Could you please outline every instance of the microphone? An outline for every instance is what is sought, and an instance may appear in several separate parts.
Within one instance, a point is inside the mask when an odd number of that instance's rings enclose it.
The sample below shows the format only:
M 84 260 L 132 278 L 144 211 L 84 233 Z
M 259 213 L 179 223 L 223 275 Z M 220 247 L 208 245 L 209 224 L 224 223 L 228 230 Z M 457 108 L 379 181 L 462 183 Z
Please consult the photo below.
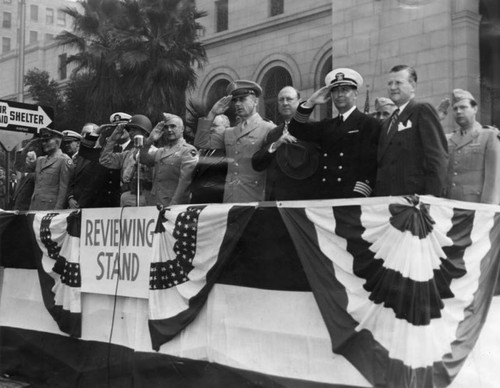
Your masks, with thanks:
M 136 135 L 135 137 L 134 135 L 134 146 L 137 148 L 142 148 L 144 145 L 144 136 L 140 135 Z

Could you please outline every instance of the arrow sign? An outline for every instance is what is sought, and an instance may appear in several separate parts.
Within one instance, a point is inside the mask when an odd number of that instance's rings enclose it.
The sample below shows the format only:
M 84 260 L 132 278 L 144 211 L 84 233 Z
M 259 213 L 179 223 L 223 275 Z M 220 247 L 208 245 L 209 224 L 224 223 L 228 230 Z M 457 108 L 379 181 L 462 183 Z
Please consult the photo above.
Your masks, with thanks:
M 49 108 L 31 104 L 20 103 L 12 101 L 0 100 L 0 144 L 8 151 L 12 151 L 21 141 L 32 138 L 35 133 L 36 135 L 41 127 L 49 127 L 53 120 L 54 115 L 53 110 Z
M 53 115 L 52 109 L 36 105 L 20 103 L 12 101 L 0 100 L 0 129 L 9 131 L 36 134 L 40 128 L 47 127 L 52 123 Z

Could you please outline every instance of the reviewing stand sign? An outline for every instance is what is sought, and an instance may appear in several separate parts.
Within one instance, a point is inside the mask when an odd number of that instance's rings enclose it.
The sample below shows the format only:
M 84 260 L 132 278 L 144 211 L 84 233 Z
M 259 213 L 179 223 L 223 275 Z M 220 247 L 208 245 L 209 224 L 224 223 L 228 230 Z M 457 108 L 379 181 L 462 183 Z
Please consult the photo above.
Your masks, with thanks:
M 80 264 L 82 280 L 82 292 L 124 296 L 128 297 L 143 298 L 149 298 L 149 286 L 150 264 L 152 255 L 153 237 L 158 211 L 155 207 L 127 207 L 122 210 L 121 208 L 87 209 L 82 209 L 82 227 L 80 239 Z

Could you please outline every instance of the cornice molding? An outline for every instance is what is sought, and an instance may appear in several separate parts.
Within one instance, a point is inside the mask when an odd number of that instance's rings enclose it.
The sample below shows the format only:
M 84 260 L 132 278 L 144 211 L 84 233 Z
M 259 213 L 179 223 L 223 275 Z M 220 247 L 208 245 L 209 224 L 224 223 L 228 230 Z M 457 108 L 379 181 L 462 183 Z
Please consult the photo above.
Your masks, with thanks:
M 332 12 L 332 4 L 328 4 L 310 9 L 304 12 L 299 12 L 288 15 L 284 15 L 275 17 L 270 17 L 265 21 L 249 27 L 217 33 L 207 38 L 199 39 L 206 49 L 212 48 L 231 43 L 237 41 L 246 36 L 257 36 L 268 33 L 270 31 L 279 29 L 314 20 L 321 18 Z

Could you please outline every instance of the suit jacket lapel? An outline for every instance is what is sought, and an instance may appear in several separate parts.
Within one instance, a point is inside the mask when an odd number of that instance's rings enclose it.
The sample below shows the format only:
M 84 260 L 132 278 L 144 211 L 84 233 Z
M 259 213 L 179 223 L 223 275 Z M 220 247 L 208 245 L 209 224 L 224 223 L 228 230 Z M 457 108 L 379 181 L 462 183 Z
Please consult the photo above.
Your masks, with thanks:
M 381 130 L 381 140 L 379 144 L 378 161 L 380 161 L 385 153 L 391 140 L 397 132 L 397 130 L 390 133 L 388 133 L 391 122 L 392 116 L 386 120 L 383 124 Z M 397 127 L 401 123 L 406 123 L 410 117 L 414 110 L 415 101 L 411 99 L 408 104 L 403 111 L 399 116 L 395 124 Z

